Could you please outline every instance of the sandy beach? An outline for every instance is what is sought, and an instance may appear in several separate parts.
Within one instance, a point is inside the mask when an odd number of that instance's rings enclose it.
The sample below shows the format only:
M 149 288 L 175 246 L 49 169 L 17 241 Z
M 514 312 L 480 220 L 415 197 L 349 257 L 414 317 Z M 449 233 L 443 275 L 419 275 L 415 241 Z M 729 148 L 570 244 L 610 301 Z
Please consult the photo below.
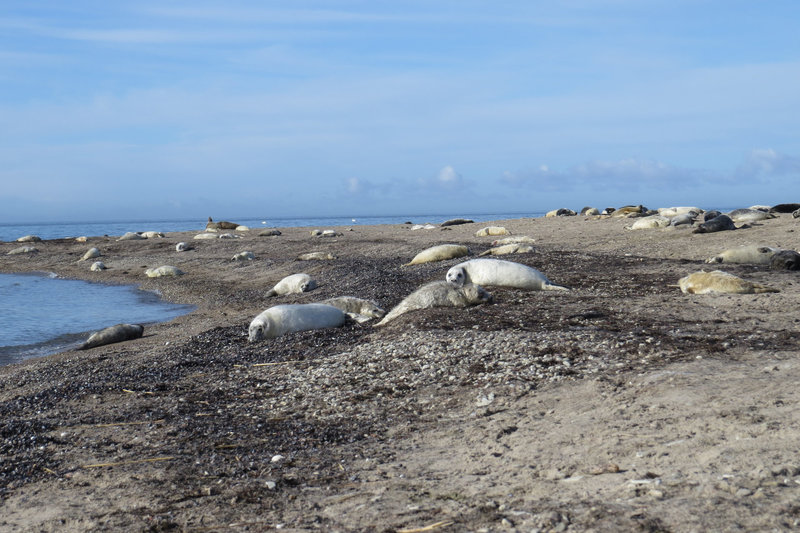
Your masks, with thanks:
M 799 273 L 750 264 L 707 265 L 703 261 L 730 247 L 749 243 L 800 250 L 800 220 L 786 214 L 733 231 L 696 235 L 687 227 L 628 231 L 632 219 L 571 217 L 515 219 L 411 231 L 410 225 L 336 227 L 336 237 L 313 237 L 309 228 L 284 228 L 279 236 L 259 236 L 260 229 L 235 233 L 238 239 L 195 240 L 197 232 L 169 233 L 163 238 L 119 242 L 116 236 L 36 242 L 37 254 L 6 255 L 20 243 L 0 243 L 0 272 L 50 271 L 62 277 L 142 286 L 171 301 L 196 305 L 197 310 L 171 322 L 148 326 L 140 339 L 0 367 L 0 531 L 527 531 L 745 531 L 790 530 L 800 528 L 800 444 Z M 377 329 L 371 321 L 248 343 L 247 326 L 258 313 L 275 304 L 313 302 L 345 294 L 375 300 L 387 311 L 424 283 L 441 279 L 461 258 L 404 267 L 420 250 L 444 243 L 467 244 L 473 257 L 489 248 L 496 237 L 475 237 L 476 230 L 493 224 L 536 239 L 534 252 L 501 257 L 537 268 L 570 292 L 489 288 L 493 304 L 413 311 Z M 773 294 L 685 295 L 675 286 L 681 276 L 713 267 L 780 290 Z M 311 292 L 267 298 L 265 292 L 285 275 L 308 272 L 320 285 Z M 146 268 L 173 264 L 186 274 L 176 278 L 147 278 Z M 81 256 L 94 245 L 108 269 L 93 273 Z M 313 251 L 331 252 L 333 260 L 297 261 L 298 254 Z M 242 250 L 256 255 L 252 261 L 231 261 Z M 193 251 L 175 252 L 180 241 L 192 244 Z

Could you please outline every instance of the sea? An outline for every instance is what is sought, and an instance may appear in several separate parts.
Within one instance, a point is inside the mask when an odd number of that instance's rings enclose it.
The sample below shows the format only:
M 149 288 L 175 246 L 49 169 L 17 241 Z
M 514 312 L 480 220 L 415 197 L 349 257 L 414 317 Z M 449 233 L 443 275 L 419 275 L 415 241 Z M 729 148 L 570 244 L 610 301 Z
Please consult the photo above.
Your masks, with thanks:
M 57 278 L 55 273 L 0 273 L 0 366 L 16 363 L 32 358 L 50 355 L 75 348 L 93 332 L 118 323 L 137 323 L 145 325 L 168 321 L 192 311 L 192 306 L 163 301 L 157 293 L 141 290 L 135 285 L 123 286 Z M 131 232 L 158 231 L 166 233 L 204 230 L 206 220 L 142 220 L 86 222 L 0 223 L 0 242 L 10 242 L 26 235 L 35 235 L 45 240 L 86 236 L 116 236 Z M 398 224 L 407 222 L 437 224 L 453 218 L 464 218 L 479 222 L 515 218 L 543 217 L 544 213 L 488 213 L 484 214 L 451 214 L 348 217 L 242 218 L 229 219 L 251 228 L 315 227 L 322 229 L 335 226 Z

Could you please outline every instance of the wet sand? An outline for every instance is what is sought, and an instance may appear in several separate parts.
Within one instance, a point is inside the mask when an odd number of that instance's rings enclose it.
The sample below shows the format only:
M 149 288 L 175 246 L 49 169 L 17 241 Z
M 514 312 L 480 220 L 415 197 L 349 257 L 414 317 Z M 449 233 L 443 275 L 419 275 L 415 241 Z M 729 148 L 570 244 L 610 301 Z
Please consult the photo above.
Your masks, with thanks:
M 532 531 L 675 531 L 792 529 L 800 526 L 800 498 L 798 333 L 799 273 L 755 265 L 714 266 L 782 292 L 756 295 L 686 295 L 674 286 L 680 277 L 705 267 L 704 260 L 739 243 L 799 249 L 798 220 L 784 214 L 745 229 L 698 235 L 687 229 L 626 230 L 632 220 L 567 217 L 507 220 L 414 231 L 407 225 L 337 227 L 340 237 L 312 237 L 308 228 L 281 229 L 281 236 L 259 236 L 260 228 L 233 239 L 193 240 L 194 233 L 168 233 L 165 238 L 131 241 L 91 236 L 86 244 L 64 239 L 34 243 L 38 254 L 5 255 L 20 243 L 0 243 L 0 272 L 51 271 L 68 278 L 140 285 L 172 301 L 197 305 L 197 311 L 167 323 L 148 326 L 142 339 L 47 357 L 0 369 L 0 496 L 0 531 L 261 531 L 279 527 L 289 531 Z M 489 248 L 493 237 L 475 237 L 476 230 L 490 224 L 536 238 L 535 252 L 504 257 L 535 267 L 571 292 L 532 292 L 489 287 L 495 303 L 462 309 L 438 308 L 407 313 L 381 329 L 359 323 L 250 343 L 245 333 L 252 318 L 272 304 L 311 302 L 344 294 L 374 300 L 388 310 L 423 283 L 441 278 L 460 259 L 403 267 L 418 251 L 436 244 L 465 243 L 475 255 Z M 309 293 L 268 298 L 264 294 L 284 275 L 307 271 L 320 285 Z M 92 245 L 99 248 L 108 271 L 89 272 L 90 261 L 77 261 Z M 178 278 L 146 278 L 145 269 L 167 264 L 187 272 Z M 335 254 L 334 261 L 296 261 L 298 254 L 318 250 Z M 247 249 L 256 255 L 253 261 L 233 262 L 233 255 Z M 175 252 L 178 241 L 189 242 L 195 250 Z

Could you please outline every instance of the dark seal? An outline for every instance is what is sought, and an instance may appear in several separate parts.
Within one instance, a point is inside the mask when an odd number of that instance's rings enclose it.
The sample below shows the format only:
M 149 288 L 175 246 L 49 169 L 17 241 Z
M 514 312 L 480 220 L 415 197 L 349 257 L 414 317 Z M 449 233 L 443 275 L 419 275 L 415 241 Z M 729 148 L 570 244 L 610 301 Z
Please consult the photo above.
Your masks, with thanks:
M 103 345 L 135 339 L 142 337 L 144 329 L 142 325 L 136 324 L 118 324 L 94 333 L 81 345 L 76 349 L 83 350 L 88 349 Z
M 770 268 L 774 270 L 800 270 L 800 255 L 798 252 L 791 250 L 781 250 L 773 255 L 770 261 Z
M 692 233 L 709 233 L 728 230 L 735 230 L 736 227 L 733 221 L 728 215 L 721 214 L 699 225 Z

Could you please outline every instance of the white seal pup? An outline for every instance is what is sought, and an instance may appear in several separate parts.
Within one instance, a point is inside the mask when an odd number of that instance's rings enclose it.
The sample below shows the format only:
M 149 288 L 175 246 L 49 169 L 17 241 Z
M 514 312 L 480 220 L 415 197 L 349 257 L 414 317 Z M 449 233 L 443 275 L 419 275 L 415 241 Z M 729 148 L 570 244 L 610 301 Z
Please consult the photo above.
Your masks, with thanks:
M 94 333 L 83 343 L 76 349 L 83 350 L 93 348 L 99 346 L 135 339 L 142 337 L 144 328 L 141 324 L 118 324 Z
M 315 229 L 316 230 L 311 230 L 310 235 L 317 237 L 334 237 L 343 236 L 343 233 L 330 229 L 323 230 Z
M 106 265 L 101 261 L 95 261 L 90 267 L 90 271 L 101 271 L 107 269 Z
M 536 269 L 523 264 L 504 260 L 484 258 L 470 260 L 456 265 L 449 269 L 446 275 L 446 281 L 456 286 L 460 286 L 469 283 L 485 286 L 497 286 L 517 288 L 527 290 L 547 290 L 570 291 L 565 287 L 553 284 L 545 275 Z
M 624 217 L 639 216 L 647 210 L 641 205 L 637 206 L 625 206 L 618 208 L 614 209 L 609 213 L 613 217 Z
M 255 254 L 250 251 L 244 251 L 236 254 L 232 257 L 232 261 L 247 261 L 255 259 Z
M 153 231 L 147 231 L 141 233 L 141 236 L 146 239 L 163 238 L 166 236 L 163 232 Z
M 278 282 L 275 286 L 266 293 L 267 297 L 278 295 L 294 294 L 311 291 L 317 287 L 316 281 L 309 275 L 305 273 L 297 273 L 285 277 Z
M 512 243 L 494 247 L 480 253 L 479 256 L 496 255 L 503 255 L 519 253 L 527 253 L 534 252 L 535 248 L 531 245 L 518 243 Z
M 728 216 L 724 214 L 720 214 L 706 221 L 698 226 L 693 232 L 697 234 L 703 233 L 707 233 L 737 229 L 732 219 Z
M 152 278 L 163 277 L 176 277 L 185 274 L 185 272 L 174 266 L 168 265 L 163 265 L 158 267 L 152 268 L 145 270 L 145 275 Z
M 694 212 L 696 216 L 704 211 L 697 207 L 669 207 L 667 208 L 658 208 L 657 210 L 658 214 L 670 218 L 674 217 L 678 215 L 690 213 Z
M 182 252 L 194 249 L 190 245 L 185 242 L 180 242 L 176 244 L 175 249 L 178 252 Z
M 643 229 L 663 228 L 670 225 L 670 219 L 667 217 L 659 215 L 651 215 L 653 216 L 648 216 L 637 219 L 631 226 L 626 226 L 626 229 L 634 230 Z
M 517 236 L 511 236 L 496 240 L 492 242 L 492 246 L 499 246 L 509 244 L 535 244 L 535 239 L 531 237 L 523 235 L 519 235 Z
M 140 233 L 134 232 L 126 232 L 126 233 L 121 236 L 121 237 L 117 239 L 117 241 L 138 240 L 144 240 L 145 238 Z
M 215 233 L 209 233 L 205 232 L 207 233 L 201 233 L 194 236 L 193 239 L 199 240 L 218 239 L 219 235 Z
M 779 292 L 779 290 L 766 286 L 748 281 L 731 274 L 722 271 L 716 270 L 709 272 L 703 271 L 693 273 L 680 279 L 678 285 L 683 293 L 694 294 L 724 293 L 733 294 L 749 294 L 758 293 Z
M 428 248 L 420 252 L 408 263 L 402 266 L 407 266 L 456 258 L 465 256 L 471 253 L 467 246 L 454 244 L 443 244 Z
M 343 311 L 333 306 L 317 303 L 293 304 L 278 305 L 270 308 L 257 315 L 251 322 L 248 329 L 248 338 L 250 342 L 277 337 L 288 333 L 318 329 L 337 327 L 342 326 L 345 322 L 346 316 Z
M 40 251 L 32 246 L 23 246 L 11 250 L 5 255 L 11 255 L 31 253 L 36 253 Z
M 434 229 L 437 227 L 429 223 L 424 225 L 420 224 L 416 224 L 414 225 L 409 229 L 413 230 L 428 229 L 426 230 Z
M 279 236 L 283 233 L 280 230 L 276 229 L 268 229 L 266 230 L 262 230 L 256 235 L 261 236 Z
M 95 247 L 91 247 L 79 260 L 80 261 L 84 261 L 89 259 L 93 259 L 101 256 L 102 255 L 99 249 Z
M 17 239 L 16 238 L 16 242 L 24 243 L 33 242 L 41 242 L 42 240 L 39 236 L 33 235 L 26 235 Z
M 691 212 L 676 215 L 671 217 L 669 225 L 673 227 L 684 225 L 693 225 L 695 220 L 699 213 Z
M 770 264 L 772 256 L 780 250 L 777 248 L 761 245 L 744 245 L 734 248 L 728 249 L 715 256 L 707 260 L 706 263 L 731 263 L 754 264 Z
M 316 251 L 301 254 L 297 256 L 296 260 L 306 261 L 311 260 L 335 260 L 336 256 L 328 252 Z
M 478 230 L 475 234 L 476 237 L 495 236 L 507 235 L 511 235 L 511 232 L 504 227 L 498 226 L 488 226 Z
M 376 302 L 351 296 L 341 296 L 324 300 L 318 303 L 330 305 L 339 309 L 346 313 L 352 319 L 360 323 L 367 321 L 374 318 L 381 319 L 387 314 Z
M 738 223 L 745 222 L 752 222 L 763 221 L 761 220 L 776 218 L 774 214 L 757 209 L 737 209 L 728 213 L 728 215 L 733 221 Z
M 481 286 L 469 283 L 460 286 L 456 286 L 445 281 L 434 281 L 424 285 L 413 292 L 405 298 L 386 315 L 376 326 L 381 326 L 401 315 L 410 311 L 435 307 L 465 307 L 493 301 L 492 296 Z

